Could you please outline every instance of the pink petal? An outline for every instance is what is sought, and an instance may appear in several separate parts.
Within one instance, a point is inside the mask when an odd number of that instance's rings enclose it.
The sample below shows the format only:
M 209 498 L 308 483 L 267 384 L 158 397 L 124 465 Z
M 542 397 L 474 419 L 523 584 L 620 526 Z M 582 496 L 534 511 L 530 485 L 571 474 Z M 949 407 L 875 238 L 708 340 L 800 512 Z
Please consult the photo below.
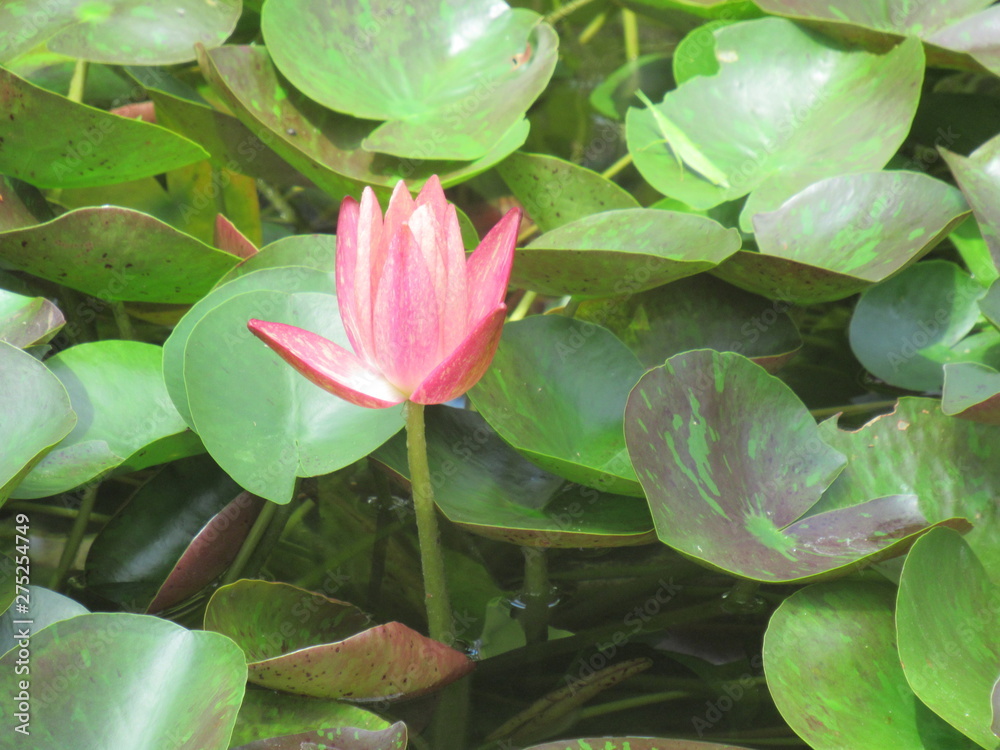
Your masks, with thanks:
M 445 403 L 465 393 L 481 378 L 488 368 L 493 358 L 500 340 L 507 307 L 502 303 L 475 326 L 457 348 L 440 363 L 409 397 L 414 403 L 429 404 Z
M 373 316 L 373 332 L 378 368 L 391 383 L 404 393 L 410 393 L 439 362 L 441 355 L 438 344 L 440 338 L 437 293 L 435 281 L 410 229 L 404 224 L 389 241 L 387 259 L 375 300 Z
M 513 208 L 489 231 L 467 262 L 468 296 L 468 318 L 470 322 L 478 321 L 490 313 L 505 296 L 511 270 L 522 212 L 520 208 Z
M 389 205 L 386 211 L 383 226 L 383 248 L 387 248 L 388 244 L 399 230 L 409 219 L 415 209 L 416 205 L 403 181 L 399 181 L 396 185 L 391 196 Z
M 255 319 L 248 322 L 248 329 L 264 342 L 295 369 L 319 387 L 356 405 L 371 408 L 384 408 L 396 405 L 406 400 L 406 396 L 395 388 L 380 374 L 352 353 L 324 337 L 297 327 L 280 323 L 260 321 Z
M 382 231 L 381 210 L 370 187 L 364 189 L 360 206 L 350 197 L 343 201 L 338 219 L 337 235 L 336 280 L 339 310 L 351 345 L 361 358 L 369 363 L 373 362 L 373 347 L 371 338 L 371 314 L 374 282 L 372 278 L 373 248 L 379 245 Z
M 437 175 L 432 175 L 425 183 L 421 189 L 416 200 L 416 206 L 426 205 L 432 210 L 439 224 L 444 225 L 446 211 L 451 204 L 448 202 L 439 179 Z

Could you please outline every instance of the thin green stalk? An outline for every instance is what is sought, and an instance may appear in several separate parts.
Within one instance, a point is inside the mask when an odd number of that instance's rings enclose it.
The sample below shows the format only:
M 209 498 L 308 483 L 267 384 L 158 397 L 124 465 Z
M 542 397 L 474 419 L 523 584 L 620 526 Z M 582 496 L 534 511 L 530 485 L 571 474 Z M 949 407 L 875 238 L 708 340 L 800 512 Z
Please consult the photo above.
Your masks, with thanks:
M 435 713 L 431 729 L 433 736 L 435 750 L 467 750 L 468 721 L 471 702 L 471 679 L 467 677 L 450 684 L 443 691 Z
M 622 9 L 622 20 L 625 50 L 626 59 L 630 62 L 635 61 L 640 56 L 638 25 L 636 15 L 634 12 L 627 9 Z
M 690 697 L 691 693 L 679 690 L 675 690 L 636 696 L 621 700 L 608 702 L 581 709 L 577 712 L 576 717 L 578 721 L 585 719 L 631 709 Z
M 601 174 L 601 176 L 609 180 L 630 165 L 633 161 L 631 153 L 627 153 L 606 169 Z
M 537 292 L 530 291 L 525 292 L 515 309 L 508 318 L 507 322 L 514 322 L 524 318 L 537 297 Z
M 408 459 L 425 591 L 425 601 L 430 637 L 450 646 L 454 641 L 454 627 L 447 591 L 443 552 L 439 533 L 427 452 L 424 419 L 424 406 L 408 401 L 405 407 Z
M 525 573 L 522 592 L 520 597 L 524 605 L 521 620 L 527 643 L 543 642 L 547 640 L 549 615 L 550 587 L 546 552 L 544 548 L 530 547 L 522 547 L 525 563 Z
M 564 5 L 544 17 L 544 21 L 552 25 L 557 23 L 572 13 L 594 1 L 595 0 L 574 0 Z
M 96 502 L 100 482 L 95 482 L 86 486 L 82 495 L 80 508 L 72 527 L 56 569 L 51 578 L 48 588 L 58 591 L 62 585 L 66 576 L 76 557 L 81 545 Z
M 74 519 L 79 516 L 79 510 L 72 508 L 68 508 L 27 501 L 11 501 L 4 506 L 6 511 L 15 512 L 34 513 L 64 518 Z M 95 523 L 104 524 L 111 520 L 111 515 L 93 512 L 90 515 L 90 520 Z
M 83 101 L 88 69 L 88 62 L 82 59 L 78 59 L 75 64 L 73 74 L 70 83 L 67 98 L 74 102 L 79 103 Z
M 822 408 L 810 410 L 810 414 L 817 419 L 822 419 L 839 414 L 849 415 L 852 414 L 861 414 L 869 412 L 894 407 L 897 403 L 896 399 L 875 401 L 858 404 L 843 405 L 839 406 Z
M 132 341 L 136 340 L 133 326 L 129 315 L 125 309 L 123 301 L 114 301 L 109 303 L 119 332 L 120 339 Z
M 586 27 L 582 30 L 578 36 L 578 42 L 582 45 L 587 44 L 600 30 L 606 22 L 608 15 L 608 11 L 604 10 L 597 14 Z
M 577 310 L 580 305 L 582 300 L 578 299 L 570 299 L 568 303 L 564 307 L 561 314 L 572 319 L 575 315 Z
M 271 522 L 278 508 L 278 504 L 267 501 L 259 514 L 233 562 L 222 578 L 223 585 L 235 582 L 240 578 L 251 556 L 263 537 Z

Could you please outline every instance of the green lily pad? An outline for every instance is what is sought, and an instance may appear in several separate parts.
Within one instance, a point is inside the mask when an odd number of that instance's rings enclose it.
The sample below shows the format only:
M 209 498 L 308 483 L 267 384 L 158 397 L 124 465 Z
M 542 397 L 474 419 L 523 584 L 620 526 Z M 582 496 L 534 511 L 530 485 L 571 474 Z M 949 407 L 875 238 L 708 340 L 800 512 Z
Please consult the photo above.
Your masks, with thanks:
M 248 331 L 246 322 L 253 317 L 305 327 L 346 347 L 350 346 L 341 324 L 332 282 L 327 274 L 301 267 L 287 267 L 251 273 L 219 288 L 188 314 L 171 336 L 177 338 L 166 362 L 165 377 L 175 402 L 186 406 L 192 423 L 212 457 L 247 490 L 283 505 L 291 499 L 297 477 L 330 473 L 363 457 L 402 428 L 401 407 L 369 409 L 353 405 L 323 390 L 300 375 Z M 320 285 L 321 292 L 307 291 Z M 300 290 L 292 293 L 281 290 L 289 288 Z
M 210 3 L 199 0 L 109 0 L 101 3 L 90 0 L 73 0 L 52 3 L 41 8 L 32 0 L 9 0 L 0 7 L 0 62 L 5 62 L 43 43 L 53 52 L 87 61 L 123 65 L 162 65 L 186 62 L 194 59 L 194 43 L 210 46 L 221 45 L 233 31 L 241 11 L 241 0 L 220 0 Z
M 255 741 L 245 745 L 232 746 L 232 750 L 301 750 L 301 748 L 312 748 L 336 750 L 405 750 L 408 741 L 406 724 L 399 722 L 383 730 L 372 731 L 353 727 L 332 727 L 303 732 L 293 735 L 276 736 Z
M 595 297 L 636 293 L 713 268 L 737 251 L 741 242 L 739 233 L 703 216 L 663 210 L 638 208 L 608 211 L 584 217 L 542 235 L 525 248 L 517 248 L 511 279 L 512 285 L 548 294 L 568 294 Z
M 6 102 L 4 116 L 0 121 L 0 172 L 42 188 L 65 188 L 93 186 L 132 180 L 157 174 L 205 159 L 208 155 L 201 147 L 174 133 L 159 126 L 111 114 L 46 91 L 0 67 L 0 100 Z
M 176 750 L 225 750 L 244 692 L 247 670 L 243 652 L 229 639 L 216 633 L 187 630 L 163 619 L 143 615 L 117 614 L 85 614 L 61 621 L 31 635 L 31 693 L 30 730 L 33 747 L 127 747 L 131 750 L 160 750 L 167 736 Z M 17 695 L 16 650 L 0 657 L 0 684 L 5 694 Z
M 249 686 L 239 712 L 231 741 L 233 747 L 272 737 L 303 732 L 320 727 L 353 727 L 376 732 L 390 727 L 390 723 L 372 712 L 340 701 L 326 700 L 255 688 Z
M 564 479 L 541 469 L 523 458 L 501 439 L 478 413 L 446 407 L 430 407 L 426 411 L 429 462 L 433 473 L 435 502 L 450 521 L 478 535 L 519 545 L 562 548 L 597 548 L 645 544 L 654 541 L 652 521 L 645 502 L 637 498 L 609 494 L 577 485 L 567 485 Z M 404 481 L 408 481 L 409 471 L 404 434 L 399 434 L 371 454 Z
M 260 508 L 260 502 L 241 493 L 241 488 L 206 456 L 197 456 L 174 462 L 166 466 L 136 492 L 127 503 L 99 532 L 89 550 L 85 567 L 86 588 L 101 597 L 133 611 L 159 611 L 197 592 L 209 584 L 232 560 Z M 185 557 L 198 553 L 200 568 L 183 575 L 177 573 Z M 206 545 L 206 534 L 212 541 Z
M 66 389 L 56 376 L 35 358 L 8 343 L 0 341 L 0 380 L 3 384 L 0 394 L 0 434 L 5 436 L 5 449 L 0 455 L 0 505 L 2 505 L 37 463 L 58 443 L 69 434 L 77 423 L 77 416 L 73 410 Z
M 935 750 L 946 747 L 961 750 L 975 747 L 916 698 L 907 683 L 896 649 L 896 633 L 893 615 L 895 588 L 884 584 L 849 582 L 826 582 L 805 588 L 786 599 L 772 616 L 764 639 L 763 657 L 768 686 L 778 709 L 794 731 L 816 750 L 884 750 L 888 748 Z M 836 696 L 835 700 L 817 699 L 817 696 Z M 809 689 L 803 689 L 803 680 L 808 679 Z
M 108 340 L 74 346 L 50 358 L 46 363 L 68 392 L 71 404 L 79 419 L 72 431 L 33 468 L 13 494 L 20 498 L 45 497 L 72 489 L 113 469 L 132 471 L 201 452 L 200 444 L 184 435 L 187 427 L 171 402 L 162 380 L 162 348 L 141 342 Z
M 825 494 L 816 511 L 847 507 L 855 503 L 857 498 L 897 493 L 914 494 L 919 497 L 921 512 L 933 522 L 957 516 L 968 518 L 974 527 L 965 538 L 990 571 L 1000 570 L 1000 509 L 994 499 L 1000 494 L 1000 466 L 996 460 L 997 427 L 947 417 L 941 411 L 939 402 L 932 399 L 902 398 L 893 413 L 875 418 L 858 431 L 839 430 L 833 419 L 823 423 L 820 430 L 824 441 L 848 456 L 848 466 Z
M 979 299 L 979 306 L 984 316 L 997 327 L 1000 328 L 1000 282 L 994 282 L 987 290 L 984 296 Z
M 948 363 L 944 365 L 944 383 L 941 407 L 944 414 L 987 424 L 1000 425 L 1000 372 L 989 366 L 973 362 Z
M 909 685 L 920 699 L 958 730 L 989 750 L 1000 748 L 1000 740 L 991 732 L 993 688 L 1000 670 L 1000 643 L 995 636 L 1000 629 L 1000 588 L 986 571 L 974 552 L 960 535 L 951 530 L 936 529 L 917 542 L 905 560 L 899 586 L 896 617 L 900 659 Z
M 869 372 L 886 382 L 899 387 L 922 391 L 939 390 L 944 382 L 943 364 L 950 362 L 976 361 L 988 363 L 1000 362 L 1000 336 L 993 332 L 973 347 L 965 337 L 976 323 L 980 312 L 977 302 L 986 291 L 964 271 L 950 261 L 934 260 L 916 264 L 894 277 L 866 291 L 857 303 L 850 325 L 850 342 L 853 352 Z
M 906 136 L 918 102 L 925 60 L 919 41 L 908 39 L 891 51 L 879 54 L 839 46 L 784 19 L 766 18 L 724 26 L 714 31 L 719 74 L 692 78 L 667 95 L 656 111 L 681 132 L 682 140 L 670 134 L 669 146 L 652 110 L 631 109 L 626 120 L 628 145 L 638 169 L 654 189 L 697 208 L 709 208 L 751 193 L 741 217 L 741 228 L 750 232 L 752 215 L 777 208 L 787 199 L 814 182 L 830 176 L 880 169 L 894 154 Z M 712 179 L 694 157 L 712 164 L 725 179 Z
M 291 266 L 302 266 L 325 272 L 332 275 L 335 271 L 336 236 L 324 234 L 302 234 L 282 238 L 263 247 L 254 255 L 242 261 L 218 282 L 217 286 L 221 286 L 235 278 L 246 275 L 258 270 Z
M 975 216 L 970 216 L 949 235 L 949 239 L 959 253 L 964 264 L 976 280 L 984 287 L 988 287 L 1000 277 L 1000 270 L 992 257 L 990 249 L 982 234 Z
M 753 3 L 746 0 L 623 0 L 622 5 L 638 13 L 672 25 L 679 25 L 681 19 L 686 19 L 690 24 L 698 18 L 713 19 L 719 18 L 732 19 L 758 18 L 762 13 Z
M 595 172 L 553 156 L 516 152 L 499 164 L 496 169 L 521 204 L 529 218 L 544 232 L 597 213 L 611 210 L 639 208 L 639 204 L 633 196 L 619 186 Z
M 231 636 L 246 652 L 250 681 L 268 688 L 317 697 L 362 700 L 410 698 L 433 691 L 469 673 L 475 665 L 464 654 L 428 638 L 397 622 L 370 627 L 367 616 L 354 606 L 283 583 L 243 580 L 220 588 L 211 599 L 205 614 L 205 628 Z
M 788 305 L 745 292 L 707 275 L 697 275 L 634 295 L 583 301 L 574 317 L 607 327 L 634 352 L 645 368 L 660 366 L 669 356 L 693 349 L 704 348 L 741 353 L 771 372 L 776 371 L 803 346 L 798 331 L 786 312 Z
M 262 13 L 261 28 L 274 63 L 295 87 L 315 101 L 340 113 L 383 122 L 365 137 L 362 147 L 368 151 L 425 159 L 473 160 L 483 157 L 518 122 L 547 85 L 557 61 L 558 36 L 533 10 L 508 8 L 501 0 L 453 0 L 408 5 L 405 13 L 390 0 L 376 0 L 360 8 L 342 0 L 269 0 Z
M 506 325 L 491 367 L 468 394 L 475 407 L 504 440 L 537 465 L 566 479 L 610 492 L 641 497 L 642 493 L 626 452 L 622 430 L 622 416 L 629 391 L 642 375 L 643 366 L 621 341 L 605 328 L 561 316 L 536 316 Z
M 30 273 L 104 299 L 172 303 L 191 303 L 202 297 L 222 275 L 235 266 L 239 258 L 220 251 L 146 214 L 128 209 L 108 206 L 73 210 L 49 222 L 22 229 L 0 233 L 0 258 Z
M 930 49 L 937 53 L 928 56 L 940 59 L 954 67 L 962 67 L 976 69 L 981 66 L 995 75 L 1000 74 L 1000 53 L 996 41 L 996 31 L 1000 16 L 996 7 L 990 7 L 957 21 L 937 31 L 926 39 Z M 970 65 L 963 58 L 966 54 L 974 63 Z
M 688 740 L 642 737 L 603 737 L 556 741 L 538 745 L 534 745 L 524 750 L 594 750 L 598 748 L 602 750 L 747 750 L 741 746 Z
M 203 74 L 237 117 L 264 143 L 318 186 L 337 198 L 348 194 L 358 198 L 364 185 L 390 187 L 403 178 L 411 189 L 417 189 L 432 175 L 437 174 L 445 187 L 459 183 L 488 169 L 522 145 L 529 129 L 526 119 L 514 125 L 496 141 L 490 151 L 474 161 L 444 161 L 420 157 L 403 159 L 363 150 L 362 143 L 376 125 L 328 110 L 306 98 L 281 78 L 264 48 L 249 46 L 229 46 L 203 52 L 199 58 Z
M 20 348 L 44 343 L 50 340 L 64 324 L 65 320 L 60 310 L 50 301 L 43 297 L 30 298 L 0 289 L 0 340 Z
M 790 582 L 834 574 L 864 562 L 900 555 L 928 525 L 913 495 L 893 494 L 820 515 L 803 518 L 842 469 L 846 458 L 823 441 L 810 413 L 787 386 L 739 354 L 697 350 L 673 356 L 662 366 L 646 373 L 630 394 L 625 414 L 626 443 L 638 477 L 647 497 L 660 540 L 690 557 L 739 576 L 771 582 Z M 965 528 L 969 525 L 952 518 L 946 522 Z
M 19 611 L 15 608 L 9 608 L 0 615 L 0 654 L 16 648 L 25 631 L 34 633 L 56 622 L 87 613 L 88 609 L 71 598 L 37 585 L 31 585 L 26 596 L 27 611 Z M 28 628 L 23 627 L 25 623 L 30 624 Z
M 968 216 L 969 208 L 960 192 L 943 182 L 915 172 L 896 171 L 853 174 L 823 179 L 790 198 L 777 211 L 756 214 L 753 219 L 759 253 L 741 251 L 714 270 L 713 274 L 749 291 L 805 305 L 845 298 L 883 280 L 924 256 Z
M 938 148 L 972 208 L 984 240 L 987 244 L 994 269 L 1000 269 L 1000 209 L 997 204 L 1000 200 L 1000 179 L 996 176 L 1000 165 L 1000 135 L 985 143 L 967 157 L 954 153 L 943 148 Z

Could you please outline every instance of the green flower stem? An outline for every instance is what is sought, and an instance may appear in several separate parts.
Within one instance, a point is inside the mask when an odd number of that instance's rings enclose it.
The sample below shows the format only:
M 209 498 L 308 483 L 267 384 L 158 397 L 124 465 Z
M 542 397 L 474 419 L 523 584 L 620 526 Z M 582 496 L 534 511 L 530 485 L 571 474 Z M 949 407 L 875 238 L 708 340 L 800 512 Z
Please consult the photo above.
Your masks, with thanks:
M 622 20 L 624 39 L 625 53 L 627 61 L 632 62 L 639 58 L 639 39 L 637 18 L 634 12 L 623 8 L 622 13 Z
M 523 319 L 529 311 L 531 306 L 537 297 L 537 292 L 529 291 L 525 292 L 522 298 L 514 310 L 508 318 L 507 322 L 513 322 Z
M 50 580 L 48 588 L 58 591 L 75 559 L 82 543 L 91 515 L 95 506 L 100 482 L 94 482 L 84 488 L 80 507 L 57 566 Z
M 88 62 L 82 59 L 78 59 L 75 64 L 74 69 L 70 83 L 67 98 L 76 103 L 82 103 L 86 84 L 88 68 Z
M 425 600 L 430 637 L 448 645 L 454 644 L 454 628 L 447 591 L 443 553 L 438 527 L 430 472 L 428 463 L 424 419 L 424 405 L 408 401 L 405 406 L 408 459 L 425 591 Z
M 222 580 L 223 585 L 235 582 L 240 578 L 251 556 L 264 536 L 279 506 L 271 501 L 267 501 L 255 521 L 234 560 L 225 574 Z
M 119 332 L 119 337 L 123 340 L 131 341 L 136 340 L 133 326 L 129 315 L 125 309 L 123 301 L 114 301 L 109 303 Z
M 4 506 L 6 511 L 15 512 L 35 513 L 63 518 L 76 519 L 79 515 L 78 509 L 47 505 L 42 503 L 27 501 L 11 501 Z M 107 514 L 92 512 L 89 519 L 95 523 L 104 524 L 111 520 L 112 516 Z
M 576 312 L 582 301 L 583 300 L 571 298 L 567 304 L 566 304 L 561 312 L 566 317 L 572 318 L 575 316 Z
M 633 160 L 631 153 L 626 153 L 614 163 L 602 172 L 601 176 L 609 180 L 615 176 L 631 164 Z
M 546 551 L 544 548 L 530 547 L 522 547 L 525 563 L 525 572 L 521 599 L 524 605 L 521 621 L 527 643 L 543 642 L 547 640 L 549 613 L 550 591 Z
M 597 34 L 606 22 L 608 15 L 608 11 L 604 10 L 597 14 L 586 27 L 582 30 L 578 36 L 578 42 L 582 45 L 589 43 L 593 37 Z

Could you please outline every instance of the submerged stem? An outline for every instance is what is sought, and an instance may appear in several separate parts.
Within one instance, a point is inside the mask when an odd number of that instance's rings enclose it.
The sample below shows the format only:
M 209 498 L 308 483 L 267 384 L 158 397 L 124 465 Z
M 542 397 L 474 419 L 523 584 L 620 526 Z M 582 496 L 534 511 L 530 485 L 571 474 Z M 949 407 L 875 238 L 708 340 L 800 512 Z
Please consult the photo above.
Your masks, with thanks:
M 79 510 L 64 547 L 56 569 L 53 574 L 48 587 L 55 591 L 59 590 L 80 548 L 96 502 L 100 482 L 94 482 L 84 488 Z
M 453 623 L 448 599 L 443 554 L 438 527 L 428 460 L 424 421 L 424 405 L 407 401 L 405 406 L 408 458 L 425 590 L 425 601 L 430 637 L 451 646 L 454 641 Z

